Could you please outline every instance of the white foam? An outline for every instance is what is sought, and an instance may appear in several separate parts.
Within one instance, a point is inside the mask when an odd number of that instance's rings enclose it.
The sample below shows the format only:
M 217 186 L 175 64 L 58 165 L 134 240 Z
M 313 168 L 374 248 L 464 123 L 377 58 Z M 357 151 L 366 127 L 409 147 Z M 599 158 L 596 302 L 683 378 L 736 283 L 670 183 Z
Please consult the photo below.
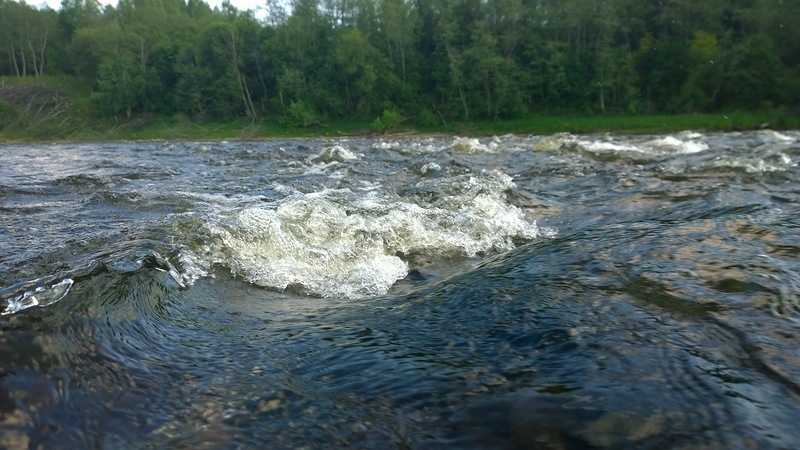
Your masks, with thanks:
M 700 133 L 695 131 L 683 131 L 677 134 L 684 139 L 694 140 L 699 139 L 703 137 L 703 134 Z
M 636 146 L 619 144 L 601 141 L 579 141 L 579 144 L 585 149 L 592 152 L 641 152 L 642 150 Z
M 417 154 L 436 153 L 442 150 L 441 146 L 437 141 L 432 138 L 425 138 L 421 139 L 416 139 L 412 141 L 405 139 L 399 139 L 381 140 L 374 144 L 374 148 L 381 150 L 387 150 L 396 151 L 405 154 Z
M 677 135 L 649 140 L 641 143 L 631 142 L 620 143 L 609 140 L 584 138 L 580 139 L 568 133 L 558 133 L 541 138 L 533 147 L 533 151 L 581 150 L 595 154 L 627 154 L 634 153 L 642 155 L 677 154 L 690 154 L 704 151 L 709 149 L 708 143 L 699 140 L 703 135 L 691 132 L 685 132 Z
M 786 135 L 773 130 L 760 130 L 756 133 L 760 139 L 765 142 L 776 143 L 785 143 L 794 141 L 794 139 Z
M 665 137 L 644 142 L 643 147 L 651 149 L 657 152 L 664 152 L 682 154 L 689 154 L 701 152 L 710 149 L 707 143 L 701 141 L 693 140 L 684 141 L 673 136 L 667 136 Z
M 480 152 L 487 153 L 493 153 L 497 151 L 498 144 L 496 140 L 494 140 L 487 145 L 482 144 L 477 138 L 455 137 L 449 148 L 455 152 L 468 153 Z
M 322 150 L 321 153 L 312 158 L 311 161 L 317 163 L 321 163 L 344 162 L 359 159 L 354 153 L 340 145 L 333 145 Z
M 431 163 L 427 163 L 421 167 L 420 166 L 419 173 L 422 175 L 427 175 L 428 173 L 437 172 L 441 172 L 441 169 L 442 170 L 440 165 L 434 162 L 429 162 Z
M 223 241 L 230 254 L 227 263 L 235 273 L 240 274 L 253 283 L 283 290 L 292 285 L 299 285 L 317 295 L 353 297 L 383 293 L 398 279 L 406 275 L 407 266 L 399 258 L 385 255 L 375 241 L 362 240 L 348 231 L 347 216 L 342 208 L 322 199 L 301 198 L 282 205 L 277 211 L 253 208 L 241 211 L 235 219 L 233 231 L 223 234 Z
M 566 147 L 577 145 L 578 139 L 573 135 L 569 133 L 558 133 L 543 137 L 532 146 L 532 151 L 537 152 L 553 151 L 562 149 Z
M 7 305 L 1 315 L 9 315 L 35 306 L 44 307 L 51 305 L 63 299 L 68 293 L 74 282 L 71 278 L 65 278 L 58 282 L 53 284 L 42 286 L 38 286 L 31 290 L 26 291 L 15 297 L 7 299 Z
M 527 221 L 523 212 L 505 201 L 505 191 L 513 186 L 512 178 L 496 170 L 479 177 L 465 176 L 421 180 L 419 187 L 442 192 L 435 201 L 419 203 L 374 189 L 354 192 L 347 189 L 331 190 L 292 196 L 275 209 L 257 207 L 241 209 L 233 214 L 214 217 L 204 225 L 203 245 L 182 251 L 181 260 L 186 274 L 191 278 L 206 275 L 214 264 L 224 264 L 235 274 L 255 284 L 280 290 L 291 288 L 313 295 L 355 298 L 383 294 L 398 280 L 406 276 L 409 266 L 399 256 L 423 252 L 436 257 L 472 257 L 481 253 L 506 251 L 514 247 L 514 239 L 533 239 L 542 235 L 535 223 Z
M 748 173 L 758 173 L 783 172 L 792 166 L 792 160 L 786 154 L 779 154 L 767 159 L 757 158 L 759 157 L 737 158 L 721 159 L 714 162 L 714 166 L 719 167 L 724 167 L 742 169 Z

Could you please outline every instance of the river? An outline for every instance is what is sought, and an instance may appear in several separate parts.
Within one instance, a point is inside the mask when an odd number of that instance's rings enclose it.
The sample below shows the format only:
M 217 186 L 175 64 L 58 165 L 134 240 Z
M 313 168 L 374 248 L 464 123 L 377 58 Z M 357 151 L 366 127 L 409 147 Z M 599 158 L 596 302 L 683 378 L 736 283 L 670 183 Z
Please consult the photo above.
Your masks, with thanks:
M 800 433 L 800 131 L 684 133 L 644 136 L 559 134 L 546 136 L 353 138 L 251 142 L 169 142 L 6 144 L 0 147 L 0 448 L 545 448 L 796 448 Z

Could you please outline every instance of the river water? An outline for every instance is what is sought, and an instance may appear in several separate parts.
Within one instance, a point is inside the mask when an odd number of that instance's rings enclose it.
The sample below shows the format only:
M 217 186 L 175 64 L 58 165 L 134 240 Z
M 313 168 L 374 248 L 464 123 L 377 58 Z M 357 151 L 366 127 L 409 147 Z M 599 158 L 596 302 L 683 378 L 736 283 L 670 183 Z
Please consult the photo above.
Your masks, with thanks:
M 430 137 L 255 142 L 50 144 L 0 145 L 0 448 L 576 448 L 794 448 L 800 438 L 800 132 L 753 132 L 632 136 L 600 135 L 505 136 L 488 138 Z

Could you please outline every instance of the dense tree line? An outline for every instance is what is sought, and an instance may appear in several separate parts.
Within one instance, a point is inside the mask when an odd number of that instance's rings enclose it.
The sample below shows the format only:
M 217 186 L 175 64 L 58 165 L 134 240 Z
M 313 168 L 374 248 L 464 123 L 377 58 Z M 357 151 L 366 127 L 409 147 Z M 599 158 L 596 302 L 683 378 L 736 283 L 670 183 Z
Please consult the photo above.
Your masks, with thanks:
M 612 113 L 701 112 L 725 109 L 799 108 L 800 91 L 800 2 L 793 0 L 295 0 L 264 0 L 264 19 L 226 3 L 214 10 L 201 0 L 120 0 L 116 7 L 103 7 L 95 0 L 63 0 L 60 10 L 40 9 L 10 0 L 0 0 L 0 76 L 70 75 L 92 80 L 94 104 L 99 114 L 129 116 L 141 113 L 183 114 L 196 120 L 222 120 L 237 117 L 280 119 L 288 124 L 305 125 L 325 117 L 376 117 L 387 111 L 415 117 L 420 123 L 436 123 L 454 119 L 498 119 L 553 112 Z

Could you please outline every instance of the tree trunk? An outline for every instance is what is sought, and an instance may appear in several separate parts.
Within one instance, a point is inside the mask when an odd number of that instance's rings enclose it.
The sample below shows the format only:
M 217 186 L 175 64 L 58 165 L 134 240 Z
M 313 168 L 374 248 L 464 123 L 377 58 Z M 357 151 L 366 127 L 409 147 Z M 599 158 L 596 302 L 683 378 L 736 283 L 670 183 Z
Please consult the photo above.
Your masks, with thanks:
M 440 118 L 442 124 L 446 126 L 447 124 L 447 120 L 446 122 L 445 118 L 441 112 L 436 106 L 435 104 L 431 104 L 432 107 Z
M 392 43 L 392 39 L 390 37 L 388 30 L 387 30 L 385 34 L 386 34 L 387 47 L 389 52 L 389 59 L 393 64 L 394 62 L 394 56 L 392 47 L 393 47 Z
M 352 109 L 354 107 L 351 96 L 349 88 L 349 78 L 346 72 L 345 74 L 345 89 L 347 106 Z
M 451 52 L 449 44 L 445 42 L 445 48 L 447 52 L 450 61 L 451 71 L 453 78 L 454 83 L 457 85 L 464 113 L 465 120 L 469 120 L 469 110 L 463 86 L 458 75 L 458 70 L 454 59 Z
M 31 55 L 33 67 L 33 72 L 34 76 L 38 76 L 40 75 L 39 70 L 37 59 L 36 51 L 35 51 L 31 41 L 29 39 L 28 41 L 28 45 Z
M 253 105 L 251 96 L 245 79 L 238 67 L 238 56 L 235 41 L 235 31 L 232 28 L 229 36 L 232 61 L 232 67 L 240 89 L 247 116 L 251 121 L 254 124 L 257 118 L 257 114 Z
M 243 75 L 239 72 L 240 81 L 243 87 L 244 97 L 245 95 L 246 102 L 245 102 L 250 112 L 248 115 L 251 119 L 251 123 L 255 123 L 257 116 L 252 100 L 252 97 L 245 79 Z
M 24 48 L 21 48 L 20 54 L 21 58 L 22 68 L 22 74 L 21 76 L 23 77 L 27 76 L 27 67 Z
M 604 64 L 600 64 L 600 70 L 599 74 L 601 79 L 597 83 L 599 90 L 599 99 L 600 109 L 602 113 L 605 113 L 605 107 L 604 88 L 603 81 L 605 78 L 605 68 Z
M 40 56 L 40 76 L 43 75 L 43 71 L 45 63 L 45 53 L 48 37 L 48 30 L 46 26 L 45 26 L 43 35 L 41 39 L 39 48 Z
M 405 52 L 403 46 L 402 36 L 402 32 L 400 24 L 395 20 L 389 25 L 393 30 L 394 38 L 390 40 L 394 41 L 394 45 L 396 46 L 400 56 L 401 67 L 403 79 L 406 80 L 406 59 Z M 391 41 L 389 47 L 390 51 L 390 58 L 394 61 L 392 50 L 391 52 Z M 387 39 L 389 39 L 389 34 L 387 28 Z
M 406 59 L 405 52 L 401 41 L 399 44 L 400 55 L 401 57 L 401 65 L 402 69 L 403 79 L 405 81 L 407 76 L 406 73 Z
M 19 66 L 17 62 L 16 55 L 16 53 L 13 46 L 10 46 L 9 51 L 10 57 L 12 61 L 17 78 L 21 76 Z
M 254 48 L 253 53 L 256 64 L 256 68 L 258 73 L 259 80 L 262 88 L 262 92 L 263 98 L 261 104 L 261 109 L 262 113 L 266 113 L 267 109 L 267 89 L 263 74 L 261 67 L 258 49 Z
M 468 105 L 463 87 L 463 86 L 460 82 L 458 85 L 459 92 L 461 99 L 462 102 L 462 106 L 464 110 L 465 120 L 469 120 L 469 112 Z
M 483 81 L 484 88 L 487 104 L 487 111 L 488 117 L 493 119 L 494 117 L 492 103 L 491 91 L 490 86 L 489 79 L 489 75 L 486 71 L 484 74 Z
M 600 108 L 602 113 L 605 113 L 604 91 L 603 85 L 602 83 L 598 83 L 600 88 L 599 92 L 599 96 Z

